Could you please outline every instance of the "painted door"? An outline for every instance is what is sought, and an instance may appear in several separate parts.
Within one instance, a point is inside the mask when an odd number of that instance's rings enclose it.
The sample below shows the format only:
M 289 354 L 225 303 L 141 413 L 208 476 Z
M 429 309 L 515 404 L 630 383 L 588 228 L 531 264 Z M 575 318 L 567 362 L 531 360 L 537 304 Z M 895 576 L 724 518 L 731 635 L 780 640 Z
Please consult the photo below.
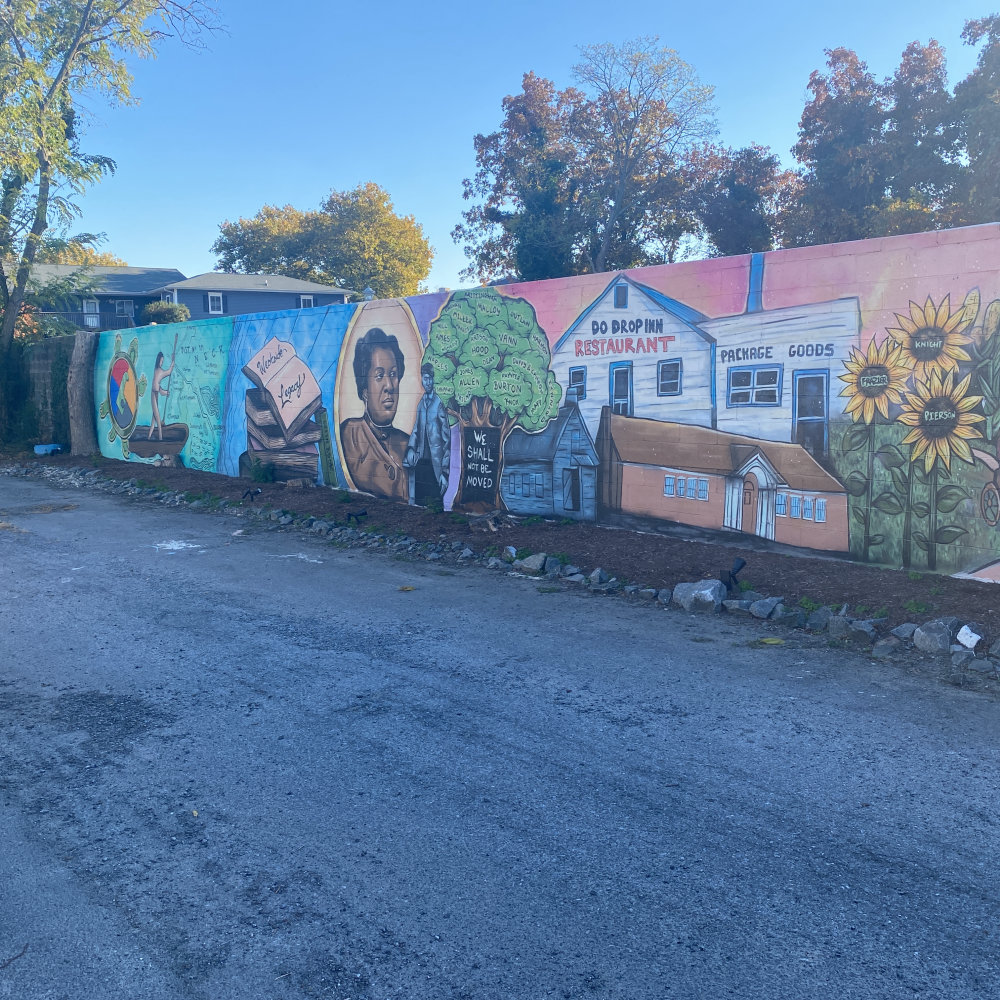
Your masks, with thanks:
M 759 494 L 758 483 L 755 475 L 749 472 L 743 481 L 741 530 L 747 533 L 757 534 L 757 525 Z
M 609 402 L 613 414 L 633 416 L 633 394 L 632 361 L 625 362 L 615 362 L 610 365 L 610 397 Z
M 792 440 L 801 445 L 814 456 L 821 457 L 826 455 L 828 448 L 828 403 L 829 371 L 798 371 L 793 374 L 793 429 Z

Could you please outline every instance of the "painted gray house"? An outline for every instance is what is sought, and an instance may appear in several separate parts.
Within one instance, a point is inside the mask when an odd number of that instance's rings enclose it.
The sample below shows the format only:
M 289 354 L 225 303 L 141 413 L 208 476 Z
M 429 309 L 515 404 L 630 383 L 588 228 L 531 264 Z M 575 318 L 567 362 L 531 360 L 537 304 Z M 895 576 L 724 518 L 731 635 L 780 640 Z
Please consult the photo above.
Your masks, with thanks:
M 184 275 L 177 269 L 117 266 L 62 264 L 35 264 L 31 272 L 31 286 L 42 291 L 54 282 L 75 282 L 82 291 L 64 296 L 60 301 L 45 302 L 41 311 L 43 316 L 62 320 L 74 327 L 99 331 L 130 328 L 140 324 L 142 310 L 148 303 L 161 300 L 160 288 L 166 283 L 184 281 Z
M 255 275 L 209 272 L 186 279 L 172 281 L 157 289 L 158 298 L 187 306 L 193 320 L 264 312 L 317 307 L 346 303 L 352 293 L 348 290 L 280 275 Z
M 598 455 L 577 403 L 575 390 L 570 389 L 557 416 L 541 432 L 529 434 L 518 428 L 509 435 L 503 449 L 504 470 L 501 481 L 501 496 L 508 509 L 519 514 L 594 520 L 596 513 Z

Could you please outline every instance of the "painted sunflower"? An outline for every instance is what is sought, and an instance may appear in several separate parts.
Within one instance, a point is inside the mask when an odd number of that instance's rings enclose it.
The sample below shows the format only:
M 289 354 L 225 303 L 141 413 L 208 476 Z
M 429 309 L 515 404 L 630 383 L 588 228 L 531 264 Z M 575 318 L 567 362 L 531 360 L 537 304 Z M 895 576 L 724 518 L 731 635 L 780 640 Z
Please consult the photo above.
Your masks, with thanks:
M 912 428 L 902 440 L 902 444 L 912 444 L 911 461 L 916 462 L 923 458 L 925 472 L 929 473 L 939 457 L 949 471 L 952 454 L 971 465 L 974 461 L 967 441 L 982 438 L 981 432 L 972 425 L 984 420 L 984 416 L 971 412 L 981 402 L 982 396 L 967 395 L 971 374 L 955 385 L 953 372 L 942 376 L 935 370 L 927 381 L 916 381 L 916 389 L 905 397 L 900 422 Z
M 928 296 L 923 308 L 911 300 L 909 317 L 896 312 L 898 327 L 887 328 L 887 332 L 901 348 L 904 363 L 913 369 L 915 378 L 925 382 L 933 372 L 945 373 L 956 368 L 959 361 L 969 361 L 969 354 L 962 348 L 971 342 L 971 337 L 964 334 L 972 321 L 964 306 L 952 314 L 950 306 L 950 296 L 946 295 L 939 306 L 935 307 L 933 300 Z
M 846 373 L 838 377 L 846 383 L 839 395 L 851 397 L 844 410 L 852 416 L 853 420 L 871 424 L 877 411 L 887 418 L 889 402 L 899 404 L 910 373 L 903 359 L 901 346 L 887 339 L 878 347 L 873 339 L 868 345 L 867 354 L 851 347 L 849 358 L 845 362 Z

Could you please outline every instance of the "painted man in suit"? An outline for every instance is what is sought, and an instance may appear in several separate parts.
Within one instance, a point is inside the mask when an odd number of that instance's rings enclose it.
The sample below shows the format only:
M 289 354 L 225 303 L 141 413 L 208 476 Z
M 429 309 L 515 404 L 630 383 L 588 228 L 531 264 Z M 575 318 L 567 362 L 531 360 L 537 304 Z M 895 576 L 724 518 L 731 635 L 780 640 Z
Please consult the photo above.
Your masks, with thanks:
M 417 408 L 413 430 L 409 438 L 404 464 L 409 473 L 409 503 L 424 505 L 428 499 L 441 499 L 448 488 L 451 442 L 451 427 L 445 406 L 434 390 L 434 370 L 432 364 L 426 363 L 421 366 L 421 378 L 424 394 Z

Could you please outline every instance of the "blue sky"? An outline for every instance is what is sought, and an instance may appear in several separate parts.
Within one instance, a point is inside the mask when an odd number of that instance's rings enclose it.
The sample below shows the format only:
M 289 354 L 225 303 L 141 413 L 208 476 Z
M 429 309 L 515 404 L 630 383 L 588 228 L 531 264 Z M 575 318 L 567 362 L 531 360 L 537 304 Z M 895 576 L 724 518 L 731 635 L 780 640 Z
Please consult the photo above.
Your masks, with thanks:
M 397 212 L 416 216 L 436 252 L 427 287 L 458 287 L 465 257 L 449 236 L 462 211 L 461 182 L 475 171 L 472 137 L 500 125 L 502 97 L 519 90 L 521 77 L 528 69 L 568 86 L 579 45 L 654 35 L 694 66 L 702 82 L 715 87 L 720 140 L 734 147 L 756 142 L 772 147 L 789 167 L 810 71 L 824 67 L 824 48 L 854 48 L 879 78 L 892 74 L 907 43 L 935 38 L 946 48 L 951 86 L 972 70 L 976 52 L 959 38 L 964 21 L 992 12 L 967 0 L 890 0 L 844 0 L 823 6 L 780 0 L 682 5 L 668 0 L 632 0 L 624 6 L 589 0 L 561 3 L 514 0 L 501 4 L 373 2 L 366 7 L 317 0 L 218 0 L 228 31 L 209 39 L 207 51 L 192 52 L 173 42 L 162 45 L 159 57 L 133 66 L 139 106 L 111 108 L 96 98 L 85 103 L 91 114 L 83 147 L 115 158 L 118 174 L 86 192 L 76 230 L 105 232 L 106 248 L 137 266 L 175 266 L 189 276 L 215 268 L 210 248 L 223 221 L 254 215 L 265 203 L 315 209 L 331 189 L 348 189 L 371 179 L 390 192 Z

